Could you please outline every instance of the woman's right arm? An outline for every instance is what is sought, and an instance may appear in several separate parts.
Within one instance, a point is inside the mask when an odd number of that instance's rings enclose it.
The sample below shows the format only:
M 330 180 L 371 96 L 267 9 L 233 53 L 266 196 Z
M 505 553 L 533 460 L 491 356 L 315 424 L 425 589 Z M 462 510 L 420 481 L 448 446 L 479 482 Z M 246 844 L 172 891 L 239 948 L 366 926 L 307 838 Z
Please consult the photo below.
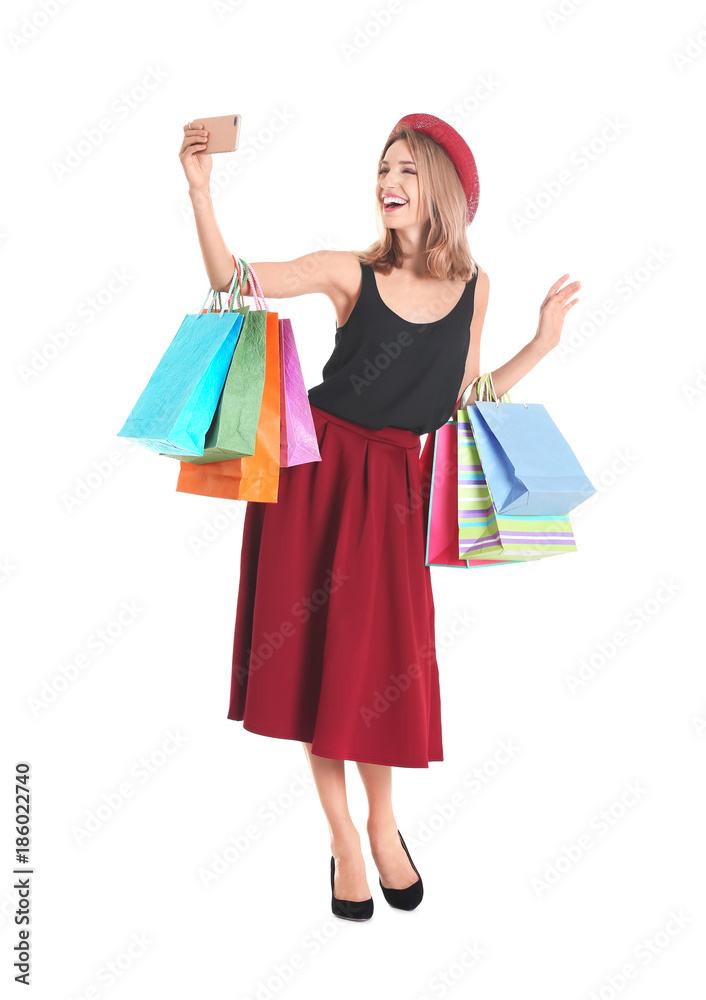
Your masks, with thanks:
M 184 128 L 184 138 L 179 154 L 188 182 L 200 247 L 210 285 L 215 291 L 228 292 L 234 272 L 233 256 L 226 244 L 217 222 L 210 193 L 209 184 L 212 162 L 212 154 L 193 155 L 207 139 L 207 134 L 199 122 L 192 122 L 192 129 Z M 278 299 L 316 292 L 322 292 L 330 296 L 338 290 L 340 267 L 335 259 L 337 252 L 321 250 L 289 261 L 279 262 L 251 262 L 265 297 Z M 254 293 L 248 280 L 243 287 L 243 294 L 251 297 Z

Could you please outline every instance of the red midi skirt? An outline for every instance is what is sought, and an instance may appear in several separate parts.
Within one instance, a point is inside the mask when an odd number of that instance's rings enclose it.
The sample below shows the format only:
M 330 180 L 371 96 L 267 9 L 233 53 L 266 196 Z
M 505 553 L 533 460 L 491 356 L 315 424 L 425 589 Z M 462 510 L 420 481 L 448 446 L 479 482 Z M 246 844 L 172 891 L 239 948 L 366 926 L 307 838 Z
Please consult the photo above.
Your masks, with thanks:
M 425 562 L 425 524 L 420 482 L 420 435 L 400 428 L 371 429 L 311 406 L 322 461 L 281 468 L 277 503 L 248 501 L 244 520 L 235 626 L 228 719 L 242 721 L 246 730 L 266 736 L 310 742 L 312 752 L 323 757 L 405 767 L 428 767 L 429 761 L 443 761 L 438 668 L 435 649 L 434 610 L 430 571 Z

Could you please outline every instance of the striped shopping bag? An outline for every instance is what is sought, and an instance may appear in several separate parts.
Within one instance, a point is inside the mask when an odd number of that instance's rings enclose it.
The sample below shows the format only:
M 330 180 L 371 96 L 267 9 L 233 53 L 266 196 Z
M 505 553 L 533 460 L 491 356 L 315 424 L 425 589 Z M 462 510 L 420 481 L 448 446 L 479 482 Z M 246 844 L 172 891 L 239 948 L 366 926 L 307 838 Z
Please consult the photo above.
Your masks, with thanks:
M 459 557 L 465 559 L 500 559 L 514 561 L 527 561 L 577 550 L 569 515 L 536 515 L 498 514 L 485 478 L 467 409 L 458 409 L 457 414 L 458 507 L 459 541 Z
M 425 532 L 425 565 L 430 566 L 440 566 L 456 568 L 476 568 L 495 565 L 505 565 L 521 560 L 473 558 L 459 558 L 459 531 L 457 505 L 458 478 L 457 457 L 457 427 L 454 413 L 451 419 L 428 435 L 419 459 Z

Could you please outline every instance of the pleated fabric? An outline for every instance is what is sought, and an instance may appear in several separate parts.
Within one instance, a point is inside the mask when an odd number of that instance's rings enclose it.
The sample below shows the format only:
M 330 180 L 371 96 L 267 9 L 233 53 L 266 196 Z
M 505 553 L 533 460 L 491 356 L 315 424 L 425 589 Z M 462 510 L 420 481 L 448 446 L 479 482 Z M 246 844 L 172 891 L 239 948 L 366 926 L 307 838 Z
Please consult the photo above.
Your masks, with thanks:
M 281 469 L 277 503 L 248 502 L 244 521 L 233 650 L 229 719 L 243 722 L 244 729 L 266 736 L 312 742 L 312 753 L 325 757 L 405 767 L 427 767 L 430 761 L 443 761 L 439 677 L 435 648 L 434 609 L 430 570 L 425 564 L 425 528 L 419 466 L 420 435 L 394 426 L 375 430 L 326 412 L 311 404 L 321 460 Z

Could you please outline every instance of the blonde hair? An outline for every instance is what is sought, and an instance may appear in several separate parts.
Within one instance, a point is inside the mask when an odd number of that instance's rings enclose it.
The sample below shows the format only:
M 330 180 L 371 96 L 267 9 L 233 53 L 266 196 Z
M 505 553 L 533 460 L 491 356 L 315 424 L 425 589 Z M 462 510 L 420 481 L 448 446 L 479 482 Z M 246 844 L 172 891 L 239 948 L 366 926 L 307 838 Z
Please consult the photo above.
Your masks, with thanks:
M 426 205 L 431 223 L 425 250 L 428 272 L 431 276 L 448 279 L 458 278 L 469 281 L 476 272 L 478 267 L 471 254 L 467 238 L 467 199 L 453 162 L 442 146 L 428 136 L 404 125 L 397 134 L 388 138 L 378 162 L 378 168 L 388 149 L 398 139 L 406 139 L 416 163 L 421 201 Z M 395 230 L 383 225 L 381 202 L 376 198 L 376 220 L 379 238 L 365 250 L 356 253 L 363 264 L 370 264 L 383 273 L 402 266 L 404 255 Z

